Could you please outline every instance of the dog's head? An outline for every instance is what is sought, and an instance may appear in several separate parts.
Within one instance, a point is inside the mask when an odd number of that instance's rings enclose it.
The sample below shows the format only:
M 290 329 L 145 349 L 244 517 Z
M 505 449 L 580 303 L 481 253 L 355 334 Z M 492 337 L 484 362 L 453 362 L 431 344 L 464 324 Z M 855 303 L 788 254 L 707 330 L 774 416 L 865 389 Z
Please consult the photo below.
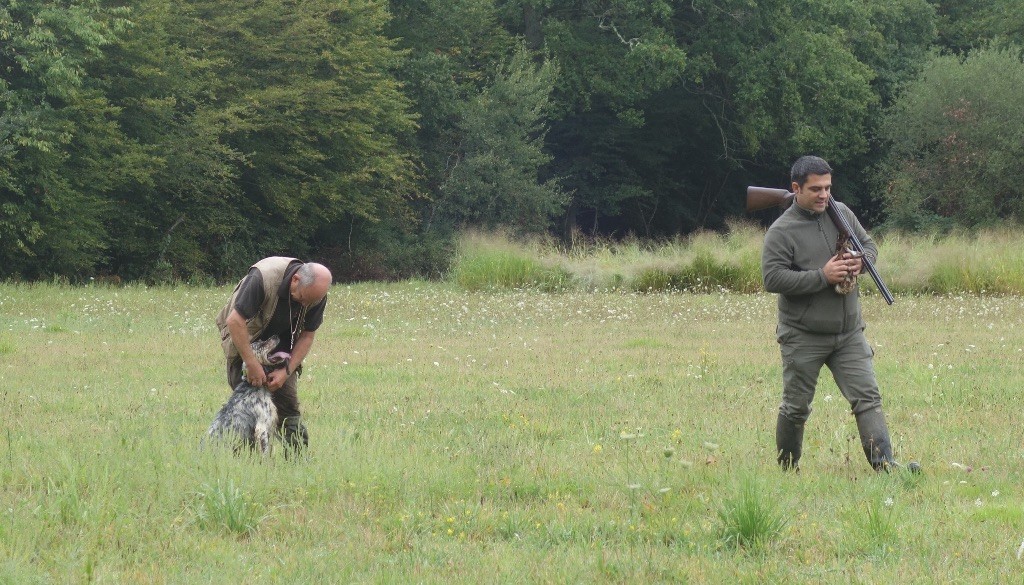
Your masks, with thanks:
M 258 361 L 265 365 L 270 365 L 269 359 L 271 354 L 280 342 L 279 336 L 275 335 L 263 341 L 255 341 L 251 343 L 251 347 Z
M 279 336 L 275 335 L 265 340 L 252 342 L 251 347 L 257 359 L 264 367 L 265 372 L 269 373 L 271 370 L 289 366 L 290 354 L 282 351 L 272 352 L 279 345 Z M 243 378 L 248 379 L 247 374 L 248 370 L 247 366 L 243 361 L 242 370 Z

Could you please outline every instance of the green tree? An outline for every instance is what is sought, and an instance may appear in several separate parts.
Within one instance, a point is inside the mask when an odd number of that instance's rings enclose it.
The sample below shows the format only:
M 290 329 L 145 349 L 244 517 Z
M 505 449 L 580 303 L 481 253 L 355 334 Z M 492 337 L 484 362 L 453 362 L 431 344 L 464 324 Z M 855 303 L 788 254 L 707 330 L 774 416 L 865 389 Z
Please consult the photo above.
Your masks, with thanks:
M 420 156 L 423 181 L 430 198 L 422 202 L 423 231 L 444 231 L 468 225 L 503 226 L 534 232 L 547 229 L 552 215 L 560 213 L 566 197 L 556 181 L 543 175 L 550 156 L 543 151 L 552 91 L 556 77 L 555 67 L 542 59 L 535 65 L 517 40 L 502 27 L 494 0 L 457 0 L 392 1 L 395 19 L 389 30 L 401 39 L 410 54 L 400 73 L 420 115 L 416 143 Z
M 554 159 L 550 169 L 573 195 L 566 224 L 604 233 L 628 231 L 653 236 L 722 226 L 726 216 L 740 212 L 741 185 L 764 176 L 777 177 L 797 156 L 813 151 L 832 160 L 854 179 L 873 159 L 871 144 L 879 109 L 891 100 L 900 82 L 918 70 L 934 34 L 934 10 L 926 0 L 762 0 L 695 0 L 681 1 L 596 0 L 570 3 L 557 0 L 519 0 L 505 3 L 505 23 L 559 63 L 560 75 L 554 98 L 556 116 L 548 136 L 548 148 Z
M 924 229 L 985 226 L 1005 217 L 1024 219 L 1024 200 L 1020 196 L 1024 181 L 1024 109 L 1019 98 L 1020 88 L 1024 86 L 1024 66 L 1017 48 L 975 50 L 965 59 L 952 55 L 936 55 L 927 64 L 919 77 L 907 85 L 906 89 L 886 115 L 881 132 L 891 144 L 890 154 L 880 167 L 881 184 L 891 225 L 903 229 Z
M 108 244 L 104 223 L 109 211 L 102 196 L 118 178 L 127 151 L 117 127 L 109 121 L 114 111 L 100 90 L 88 79 L 87 67 L 102 57 L 102 48 L 114 40 L 121 24 L 116 11 L 104 10 L 95 1 L 67 5 L 37 0 L 0 4 L 0 202 L 0 267 L 0 276 L 35 278 L 56 275 L 80 277 L 90 273 Z
M 221 81 L 214 102 L 226 125 L 224 142 L 246 158 L 238 179 L 243 196 L 238 209 L 251 221 L 246 227 L 259 235 L 260 253 L 280 251 L 309 256 L 316 237 L 324 238 L 318 245 L 330 244 L 354 218 L 376 222 L 383 216 L 408 218 L 407 198 L 415 192 L 410 154 L 399 145 L 398 138 L 415 127 L 408 103 L 390 72 L 399 62 L 393 43 L 381 34 L 388 16 L 380 2 L 358 0 L 342 3 L 320 0 L 298 3 L 280 0 L 255 4 L 242 0 L 195 0 L 194 12 L 205 26 L 205 33 L 188 42 L 218 64 L 214 69 Z
M 459 225 L 504 226 L 527 232 L 542 232 L 549 226 L 552 218 L 564 209 L 565 197 L 555 180 L 540 181 L 539 170 L 551 160 L 543 150 L 545 131 L 545 115 L 556 72 L 550 63 L 536 67 L 525 52 L 517 52 L 496 74 L 494 80 L 460 108 L 460 115 L 454 126 L 459 136 L 458 148 L 452 153 L 450 170 L 440 188 L 439 212 Z
M 560 0 L 515 0 L 503 4 L 503 18 L 509 30 L 523 35 L 532 48 L 556 61 L 560 72 L 553 96 L 553 118 L 547 142 L 553 161 L 548 170 L 572 196 L 565 217 L 565 229 L 572 233 L 578 226 L 590 231 L 616 229 L 616 219 L 627 209 L 656 208 L 657 179 L 649 180 L 635 159 L 662 160 L 661 145 L 644 141 L 648 99 L 681 79 L 688 58 L 673 36 L 674 2 L 663 0 L 603 0 L 579 2 Z M 601 219 L 610 219 L 608 226 Z
M 1019 0 L 975 0 L 971 2 L 964 2 L 957 0 L 931 0 L 938 15 L 939 36 L 938 46 L 942 52 L 964 55 L 972 50 L 987 47 L 994 41 L 1005 41 L 1024 47 L 1024 15 Z
M 138 172 L 126 178 L 111 198 L 118 212 L 111 221 L 120 237 L 110 256 L 111 269 L 131 278 L 233 277 L 257 256 L 277 253 L 308 257 L 345 240 L 353 221 L 410 223 L 407 199 L 415 194 L 411 156 L 398 140 L 414 128 L 413 116 L 391 72 L 401 56 L 381 33 L 388 16 L 379 2 L 358 0 L 342 3 L 319 0 L 297 3 L 280 0 L 257 3 L 235 0 L 142 0 L 134 5 L 132 34 L 109 51 L 109 57 L 96 72 L 119 109 L 118 123 L 137 148 Z
M 227 144 L 225 138 L 233 127 L 233 118 L 225 113 L 215 97 L 221 92 L 220 62 L 207 55 L 203 47 L 185 41 L 200 38 L 206 28 L 186 4 L 169 0 L 144 0 L 134 3 L 131 15 L 132 25 L 121 41 L 107 48 L 106 57 L 91 73 L 103 84 L 111 101 L 117 106 L 116 121 L 128 140 L 135 146 L 133 172 L 124 176 L 107 196 L 115 211 L 109 221 L 112 233 L 118 234 L 103 269 L 129 279 L 149 278 L 159 280 L 208 274 L 224 277 L 228 265 L 250 262 L 258 241 L 241 207 L 240 169 L 246 164 L 245 155 Z

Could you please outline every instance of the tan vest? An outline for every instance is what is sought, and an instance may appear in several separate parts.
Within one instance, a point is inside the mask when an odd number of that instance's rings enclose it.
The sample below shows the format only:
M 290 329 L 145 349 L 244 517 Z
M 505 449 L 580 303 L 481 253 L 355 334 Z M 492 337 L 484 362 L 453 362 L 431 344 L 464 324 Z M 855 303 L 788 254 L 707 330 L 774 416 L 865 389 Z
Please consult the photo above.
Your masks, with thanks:
M 271 320 L 278 301 L 278 292 L 281 286 L 288 267 L 293 263 L 302 263 L 294 258 L 274 256 L 266 258 L 256 263 L 251 267 L 258 269 L 262 276 L 265 296 L 264 301 L 259 311 L 246 322 L 250 341 L 258 337 Z M 227 324 L 227 318 L 233 309 L 243 278 L 236 286 L 227 304 L 217 316 L 216 323 L 220 331 L 222 347 L 226 358 L 230 361 L 239 358 L 239 353 L 232 340 Z

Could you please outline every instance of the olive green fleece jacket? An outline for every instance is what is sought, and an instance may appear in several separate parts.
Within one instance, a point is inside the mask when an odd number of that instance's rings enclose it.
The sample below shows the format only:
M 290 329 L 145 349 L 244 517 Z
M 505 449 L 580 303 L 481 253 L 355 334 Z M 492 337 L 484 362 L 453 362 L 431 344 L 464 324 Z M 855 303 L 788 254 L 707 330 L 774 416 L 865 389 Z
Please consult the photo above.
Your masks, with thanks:
M 762 255 L 762 273 L 765 289 L 769 292 L 778 293 L 779 324 L 804 331 L 821 334 L 840 334 L 864 327 L 857 288 L 847 295 L 838 294 L 825 278 L 823 267 L 835 253 L 839 231 L 826 213 L 817 213 L 800 207 L 794 203 L 773 223 L 766 233 Z M 848 221 L 862 245 L 866 255 L 873 263 L 877 257 L 877 247 L 851 210 L 842 203 L 834 202 Z

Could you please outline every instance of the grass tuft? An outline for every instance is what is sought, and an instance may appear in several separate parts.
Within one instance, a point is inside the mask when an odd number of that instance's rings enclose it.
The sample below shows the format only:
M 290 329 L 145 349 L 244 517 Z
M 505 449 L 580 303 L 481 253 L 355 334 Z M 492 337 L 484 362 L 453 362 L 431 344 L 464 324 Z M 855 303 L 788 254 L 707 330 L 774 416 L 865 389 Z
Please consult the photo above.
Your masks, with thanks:
M 875 499 L 867 501 L 863 506 L 856 506 L 849 515 L 847 521 L 848 530 L 845 532 L 847 545 L 851 551 L 879 560 L 890 558 L 896 553 L 899 540 L 899 525 L 894 512 L 895 505 L 892 497 L 888 497 L 881 501 Z
M 721 538 L 727 545 L 751 549 L 760 549 L 779 538 L 786 524 L 783 514 L 777 509 L 770 496 L 758 482 L 746 476 L 740 481 L 738 493 L 723 504 L 719 511 L 719 519 L 721 523 Z
M 192 507 L 198 525 L 204 529 L 221 530 L 244 536 L 251 535 L 268 516 L 264 514 L 262 506 L 255 502 L 235 485 L 233 480 L 228 480 L 226 483 L 219 481 L 214 485 L 204 484 L 201 492 L 198 493 Z

